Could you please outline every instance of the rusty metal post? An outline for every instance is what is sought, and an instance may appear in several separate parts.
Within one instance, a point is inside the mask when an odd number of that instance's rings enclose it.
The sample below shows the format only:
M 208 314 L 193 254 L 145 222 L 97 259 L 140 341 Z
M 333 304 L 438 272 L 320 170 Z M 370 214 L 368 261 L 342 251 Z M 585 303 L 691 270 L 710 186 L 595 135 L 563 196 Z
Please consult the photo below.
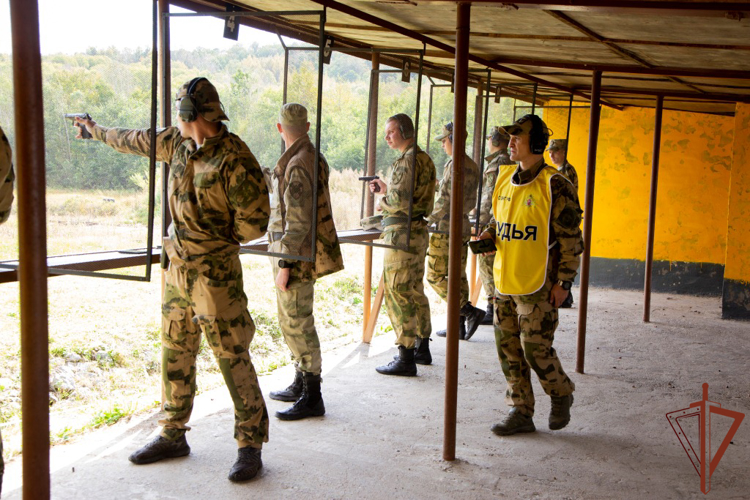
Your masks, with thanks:
M 458 2 L 457 9 L 456 49 L 455 65 L 454 128 L 452 188 L 450 203 L 449 270 L 448 276 L 446 358 L 443 459 L 449 461 L 455 460 L 458 371 L 460 296 L 462 240 L 463 170 L 466 140 L 462 131 L 466 129 L 466 120 L 470 26 L 470 3 Z
M 368 130 L 367 167 L 367 176 L 375 175 L 376 169 L 377 134 L 377 123 L 379 78 L 380 56 L 379 52 L 373 52 L 372 57 L 372 68 L 369 97 Z M 363 336 L 365 335 L 371 311 L 373 247 L 365 245 L 364 295 L 363 300 L 364 317 L 363 315 Z M 365 186 L 366 200 L 366 216 L 372 216 L 374 212 L 374 195 Z
M 601 80 L 603 74 L 599 71 L 593 71 L 592 82 L 588 154 L 588 159 L 584 208 L 583 230 L 584 250 L 581 261 L 579 311 L 577 341 L 576 372 L 584 374 L 585 343 L 588 297 L 592 224 L 596 162 L 601 109 L 600 104 Z
M 655 122 L 652 164 L 650 195 L 648 227 L 647 252 L 645 266 L 644 301 L 644 306 L 643 321 L 647 323 L 650 322 L 651 290 L 651 284 L 653 260 L 654 237 L 655 225 L 658 181 L 660 152 L 663 104 L 664 96 L 657 96 L 655 112 Z
M 23 499 L 28 500 L 45 500 L 50 498 L 49 423 L 49 403 L 48 312 L 45 180 L 45 156 L 41 56 L 39 39 L 38 4 L 36 0 L 11 0 L 10 5 L 12 37 L 16 148 L 19 237 L 19 275 L 21 315 L 21 361 L 23 445 Z

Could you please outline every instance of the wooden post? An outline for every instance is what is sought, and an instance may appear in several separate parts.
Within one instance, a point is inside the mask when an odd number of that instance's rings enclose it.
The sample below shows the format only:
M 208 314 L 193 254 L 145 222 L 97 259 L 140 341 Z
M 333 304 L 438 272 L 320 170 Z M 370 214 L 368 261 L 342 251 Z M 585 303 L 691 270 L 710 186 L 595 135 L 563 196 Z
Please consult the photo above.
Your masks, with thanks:
M 22 458 L 23 496 L 24 500 L 46 500 L 50 498 L 49 424 L 49 365 L 48 310 L 45 181 L 44 111 L 43 106 L 41 55 L 39 39 L 38 4 L 36 0 L 10 0 L 15 114 L 17 192 L 18 198 L 19 276 L 21 316 L 21 384 L 23 432 L 22 438 L 23 454 Z
M 584 373 L 585 343 L 587 313 L 592 224 L 596 162 L 601 108 L 600 103 L 601 79 L 602 75 L 601 71 L 593 71 L 590 111 L 590 121 L 587 169 L 583 229 L 584 250 L 581 263 L 578 332 L 577 339 L 576 373 Z
M 653 259 L 654 236 L 656 212 L 660 149 L 663 107 L 663 96 L 657 96 L 655 114 L 655 123 L 652 166 L 649 209 L 647 251 L 645 266 L 644 303 L 643 322 L 650 323 L 651 286 Z
M 483 119 L 482 121 L 484 100 L 483 98 L 484 86 L 481 81 L 478 86 L 475 106 L 474 129 L 473 152 L 473 159 L 477 165 L 481 167 L 483 163 L 481 156 L 482 152 L 483 130 Z M 476 306 L 476 300 L 475 295 L 478 296 L 477 285 L 480 282 L 477 279 L 477 255 L 469 250 L 470 265 L 469 282 L 471 302 Z M 482 178 L 480 175 L 479 185 L 479 189 L 481 189 Z M 480 216 L 477 209 L 477 217 Z M 477 235 L 471 238 L 476 239 Z
M 377 123 L 379 76 L 379 62 L 380 54 L 375 51 L 372 55 L 372 69 L 370 85 L 370 99 L 368 104 L 369 108 L 368 135 L 367 166 L 367 176 L 375 175 L 376 169 L 377 134 Z M 372 336 L 372 330 L 367 331 L 370 322 L 371 306 L 371 300 L 373 247 L 365 245 L 364 295 L 363 300 L 363 343 L 369 343 Z M 365 186 L 366 206 L 365 216 L 372 216 L 374 212 L 374 195 Z M 382 295 L 382 285 L 378 288 L 378 293 Z
M 466 120 L 470 23 L 470 3 L 458 2 L 457 9 L 456 51 L 455 61 L 454 131 L 452 184 L 450 208 L 449 263 L 447 304 L 448 308 L 446 346 L 446 360 L 443 459 L 449 461 L 455 460 L 458 371 L 460 296 L 463 209 L 463 170 L 465 155 L 465 137 L 462 131 L 466 130 Z

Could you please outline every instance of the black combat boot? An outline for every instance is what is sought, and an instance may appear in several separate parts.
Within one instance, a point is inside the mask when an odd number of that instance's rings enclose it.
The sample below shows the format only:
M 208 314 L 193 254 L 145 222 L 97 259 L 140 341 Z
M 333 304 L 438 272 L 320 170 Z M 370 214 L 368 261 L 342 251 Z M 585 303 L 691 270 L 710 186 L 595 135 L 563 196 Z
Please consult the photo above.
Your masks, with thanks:
M 429 347 L 429 344 L 431 340 L 428 336 L 428 338 L 417 337 L 415 347 L 415 351 L 414 360 L 416 364 L 430 365 L 432 361 L 432 358 Z
M 399 346 L 399 359 L 392 361 L 388 364 L 377 367 L 376 371 L 382 374 L 390 375 L 411 376 L 417 376 L 417 369 L 415 361 L 415 348 L 408 349 L 403 346 Z
M 473 306 L 471 302 L 467 302 L 461 309 L 461 313 L 466 319 L 466 331 L 463 340 L 469 340 L 476 331 L 482 320 L 485 316 L 485 312 L 480 309 Z
M 325 408 L 321 393 L 321 379 L 320 375 L 314 375 L 306 371 L 303 375 L 303 389 L 301 397 L 297 400 L 293 406 L 283 411 L 276 412 L 275 416 L 281 420 L 298 420 L 310 417 L 323 416 L 325 413 Z
M 481 325 L 492 325 L 494 320 L 494 302 L 488 301 L 484 318 L 480 322 Z
M 558 430 L 564 428 L 570 422 L 570 409 L 574 401 L 573 394 L 559 397 L 551 397 L 551 412 L 549 418 L 549 428 L 552 430 Z
M 505 418 L 501 423 L 493 425 L 491 429 L 493 433 L 502 436 L 507 436 L 519 433 L 526 433 L 535 432 L 536 429 L 531 416 L 525 415 L 517 408 L 513 406 Z
M 295 369 L 295 377 L 293 382 L 286 389 L 279 391 L 274 391 L 270 392 L 269 397 L 275 400 L 287 402 L 295 402 L 302 396 L 303 388 L 303 376 L 301 371 Z
M 459 316 L 459 339 L 463 341 L 466 337 L 466 329 L 465 320 L 464 316 Z M 447 329 L 436 331 L 436 335 L 440 337 L 447 337 Z
M 229 472 L 228 479 L 234 482 L 238 482 L 247 481 L 254 478 L 262 467 L 261 452 L 261 448 L 248 447 L 238 448 L 238 457 Z
M 133 453 L 128 457 L 129 461 L 137 465 L 150 464 L 165 459 L 185 456 L 190 453 L 190 448 L 186 441 L 185 434 L 172 441 L 160 435 L 143 447 Z

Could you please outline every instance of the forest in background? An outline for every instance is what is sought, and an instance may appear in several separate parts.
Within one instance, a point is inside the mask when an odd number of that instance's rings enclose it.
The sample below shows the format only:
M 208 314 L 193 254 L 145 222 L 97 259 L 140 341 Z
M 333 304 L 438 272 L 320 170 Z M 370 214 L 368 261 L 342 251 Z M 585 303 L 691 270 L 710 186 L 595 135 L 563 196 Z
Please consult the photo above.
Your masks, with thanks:
M 100 125 L 143 129 L 149 126 L 151 94 L 151 50 L 147 49 L 90 48 L 83 54 L 43 56 L 43 79 L 47 181 L 49 188 L 81 190 L 139 190 L 144 188 L 147 166 L 145 159 L 120 154 L 100 144 L 74 139 L 75 129 L 62 117 L 65 113 L 88 112 Z M 197 76 L 206 76 L 216 86 L 230 120 L 227 127 L 245 141 L 263 166 L 273 167 L 281 151 L 281 141 L 275 126 L 283 97 L 284 50 L 279 46 L 238 45 L 228 50 L 211 49 L 177 50 L 172 52 L 172 89 L 174 94 L 181 84 Z M 324 66 L 321 138 L 321 149 L 334 170 L 354 169 L 360 172 L 364 167 L 365 141 L 370 72 L 370 61 L 335 52 L 330 65 Z M 290 57 L 287 100 L 299 102 L 308 107 L 312 126 L 310 136 L 314 141 L 317 97 L 317 53 L 313 51 L 292 51 Z M 380 75 L 378 123 L 400 111 L 414 117 L 416 108 L 416 73 L 410 83 L 402 83 L 398 73 Z M 7 54 L 0 54 L 0 122 L 13 144 L 15 134 L 13 115 L 12 58 Z M 436 135 L 453 114 L 453 96 L 448 88 L 435 88 L 431 136 Z M 427 137 L 429 81 L 424 78 L 421 98 L 419 144 L 423 149 L 432 137 Z M 498 105 L 491 101 L 489 125 L 505 123 L 512 118 L 512 100 L 505 99 Z M 377 155 L 379 171 L 385 169 L 396 156 L 388 149 L 379 130 Z M 439 144 L 433 141 L 429 151 L 440 173 L 447 159 Z M 475 90 L 469 89 L 468 123 L 472 124 Z M 470 125 L 468 145 L 472 140 L 473 132 Z

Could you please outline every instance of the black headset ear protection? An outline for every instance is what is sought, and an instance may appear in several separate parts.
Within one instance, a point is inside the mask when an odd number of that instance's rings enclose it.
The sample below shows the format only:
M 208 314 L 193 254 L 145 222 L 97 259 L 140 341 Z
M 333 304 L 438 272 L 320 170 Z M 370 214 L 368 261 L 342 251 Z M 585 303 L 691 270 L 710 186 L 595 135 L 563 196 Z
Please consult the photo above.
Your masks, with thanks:
M 530 147 L 532 154 L 543 154 L 547 145 L 549 138 L 549 134 L 544 132 L 544 126 L 542 120 L 536 115 L 530 115 L 530 119 L 532 123 L 532 127 L 529 134 L 530 136 Z
M 398 121 L 399 126 L 399 130 L 401 134 L 401 135 L 404 140 L 410 139 L 414 136 L 413 130 L 406 132 L 403 125 L 399 122 Z
M 452 144 L 453 142 L 453 122 L 449 122 L 445 127 L 450 133 L 448 137 Z
M 199 82 L 207 79 L 204 77 L 195 77 L 188 85 L 187 92 L 185 96 L 181 98 L 178 113 L 179 117 L 185 122 L 192 122 L 196 120 L 199 113 L 197 105 L 194 99 L 195 88 Z

